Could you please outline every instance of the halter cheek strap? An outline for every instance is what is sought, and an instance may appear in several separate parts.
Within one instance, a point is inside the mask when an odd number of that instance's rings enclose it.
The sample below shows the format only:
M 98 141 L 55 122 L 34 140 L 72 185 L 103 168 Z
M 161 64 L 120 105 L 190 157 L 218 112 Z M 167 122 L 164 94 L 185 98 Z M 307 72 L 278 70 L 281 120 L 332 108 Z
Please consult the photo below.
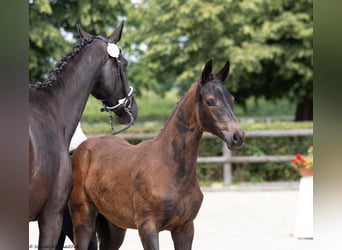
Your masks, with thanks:
M 109 99 L 102 100 L 103 104 L 103 109 L 102 107 L 101 112 L 105 111 L 110 113 L 110 122 L 112 130 L 112 135 L 117 134 L 126 130 L 134 123 L 134 119 L 129 107 L 129 104 L 132 103 L 132 99 L 134 96 L 135 91 L 133 87 L 129 87 L 130 89 L 128 94 L 124 86 L 123 88 L 125 95 L 125 97 L 118 100 L 118 104 L 117 104 L 113 106 L 108 106 L 104 104 L 104 101 Z M 114 43 L 110 43 L 107 38 L 104 37 L 99 35 L 100 36 L 96 36 L 92 37 L 95 39 L 99 39 L 103 41 L 107 44 L 107 51 L 108 55 L 114 59 L 118 67 L 118 78 L 123 82 L 123 86 L 128 85 L 128 83 L 122 67 L 121 62 L 119 59 L 120 51 L 119 47 L 115 44 Z M 119 109 L 123 109 L 130 117 L 130 121 L 128 125 L 124 128 L 116 132 L 114 132 L 113 121 L 111 112 Z M 112 94 L 110 98 L 113 96 Z

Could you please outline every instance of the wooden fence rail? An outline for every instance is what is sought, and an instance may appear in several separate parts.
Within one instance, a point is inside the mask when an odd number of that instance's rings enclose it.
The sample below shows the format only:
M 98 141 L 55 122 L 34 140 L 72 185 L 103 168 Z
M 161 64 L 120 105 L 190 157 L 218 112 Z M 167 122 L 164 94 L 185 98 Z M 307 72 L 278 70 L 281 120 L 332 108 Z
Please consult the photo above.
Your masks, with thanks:
M 232 155 L 230 150 L 228 150 L 225 142 L 222 142 L 222 156 L 207 157 L 199 156 L 198 159 L 198 163 L 223 163 L 223 173 L 224 185 L 227 186 L 231 184 L 232 176 L 232 172 L 231 163 L 239 163 L 244 162 L 249 163 L 272 162 L 288 162 L 292 160 L 293 155 L 275 155 L 271 156 L 267 155 L 257 156 L 236 156 Z M 313 136 L 313 129 L 292 129 L 290 130 L 273 130 L 251 131 L 246 131 L 246 138 L 265 137 L 288 137 L 309 136 Z M 144 140 L 148 139 L 153 138 L 158 135 L 155 133 L 148 133 L 144 134 L 121 134 L 127 140 Z M 216 137 L 208 133 L 204 133 L 204 138 L 214 138 Z

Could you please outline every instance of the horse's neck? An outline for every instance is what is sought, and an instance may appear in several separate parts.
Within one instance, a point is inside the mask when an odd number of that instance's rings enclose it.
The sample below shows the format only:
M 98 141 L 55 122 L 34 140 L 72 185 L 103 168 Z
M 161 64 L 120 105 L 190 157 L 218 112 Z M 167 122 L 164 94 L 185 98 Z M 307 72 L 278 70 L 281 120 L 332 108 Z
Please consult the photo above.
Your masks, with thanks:
M 89 45 L 78 55 L 70 62 L 66 66 L 61 76 L 57 80 L 58 81 L 56 88 L 54 88 L 53 97 L 58 104 L 59 114 L 62 123 L 64 127 L 65 135 L 67 141 L 70 142 L 72 136 L 79 122 L 89 96 L 93 88 L 100 69 L 103 65 L 103 58 L 100 51 L 93 51 L 96 50 L 104 50 L 94 41 Z M 102 51 L 102 55 L 105 56 L 105 55 Z M 89 50 L 94 50 L 90 52 Z
M 195 102 L 196 98 L 196 82 L 183 97 L 170 117 L 159 137 L 165 147 L 171 147 L 171 154 L 173 158 L 178 164 L 174 165 L 177 169 L 177 174 L 179 177 L 187 175 L 191 178 L 195 176 L 196 178 L 196 165 L 200 142 L 203 132 L 197 123 L 196 114 L 196 106 Z

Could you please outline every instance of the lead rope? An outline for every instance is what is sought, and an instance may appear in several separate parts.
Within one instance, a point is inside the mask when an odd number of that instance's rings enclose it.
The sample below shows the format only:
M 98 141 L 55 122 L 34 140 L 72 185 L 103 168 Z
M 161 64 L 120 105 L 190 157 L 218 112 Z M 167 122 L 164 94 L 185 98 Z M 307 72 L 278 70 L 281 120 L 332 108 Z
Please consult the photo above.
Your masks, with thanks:
M 109 113 L 109 119 L 112 133 L 110 134 L 115 135 L 116 135 L 120 133 L 125 131 L 133 125 L 134 121 L 133 115 L 132 115 L 127 108 L 124 108 L 125 112 L 130 116 L 130 120 L 129 124 L 125 127 L 118 131 L 114 132 L 114 124 L 113 120 L 112 111 L 108 111 Z
M 116 134 L 114 132 L 114 127 L 113 120 L 112 111 L 109 111 L 109 117 L 110 123 L 112 134 L 112 135 Z

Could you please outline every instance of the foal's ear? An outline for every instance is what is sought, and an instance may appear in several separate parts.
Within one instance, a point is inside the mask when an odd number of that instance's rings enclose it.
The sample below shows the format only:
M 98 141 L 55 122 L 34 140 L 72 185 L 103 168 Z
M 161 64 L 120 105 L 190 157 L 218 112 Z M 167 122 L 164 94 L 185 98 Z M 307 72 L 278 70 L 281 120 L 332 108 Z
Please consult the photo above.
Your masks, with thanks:
M 228 60 L 222 69 L 219 70 L 215 75 L 215 79 L 217 79 L 223 82 L 225 81 L 228 75 L 230 67 L 230 64 L 229 60 Z
M 205 65 L 204 69 L 203 69 L 201 77 L 201 82 L 199 83 L 204 84 L 209 81 L 212 76 L 212 60 L 209 60 Z
M 116 42 L 120 41 L 124 25 L 124 21 L 121 22 L 121 23 L 114 31 L 109 37 L 108 41 L 111 43 L 118 43 Z
M 87 39 L 91 37 L 92 36 L 81 28 L 80 24 L 77 24 L 77 30 L 79 34 L 81 39 L 84 40 L 82 39 Z

